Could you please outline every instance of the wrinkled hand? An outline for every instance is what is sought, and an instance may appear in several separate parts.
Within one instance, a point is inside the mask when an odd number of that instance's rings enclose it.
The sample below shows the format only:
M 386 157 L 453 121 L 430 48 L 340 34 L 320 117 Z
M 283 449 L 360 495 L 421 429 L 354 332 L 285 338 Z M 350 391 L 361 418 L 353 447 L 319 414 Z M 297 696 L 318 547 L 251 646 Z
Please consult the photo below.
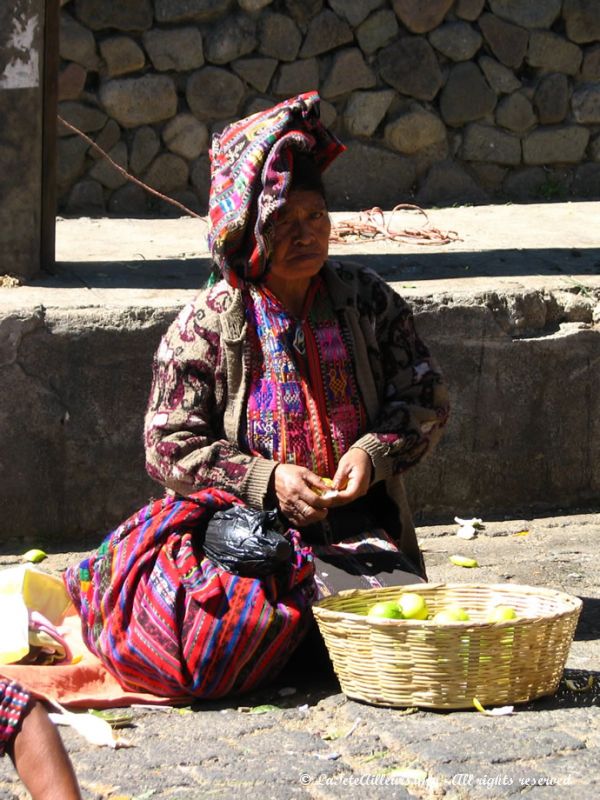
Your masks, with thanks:
M 274 471 L 273 486 L 280 510 L 294 527 L 300 528 L 323 520 L 327 515 L 327 508 L 332 504 L 331 500 L 321 498 L 311 487 L 320 491 L 327 490 L 327 486 L 321 482 L 319 477 L 307 468 L 289 464 L 279 463 Z
M 342 456 L 333 479 L 333 485 L 339 491 L 332 505 L 344 505 L 365 495 L 370 487 L 373 468 L 371 458 L 365 451 L 357 447 L 349 450 Z

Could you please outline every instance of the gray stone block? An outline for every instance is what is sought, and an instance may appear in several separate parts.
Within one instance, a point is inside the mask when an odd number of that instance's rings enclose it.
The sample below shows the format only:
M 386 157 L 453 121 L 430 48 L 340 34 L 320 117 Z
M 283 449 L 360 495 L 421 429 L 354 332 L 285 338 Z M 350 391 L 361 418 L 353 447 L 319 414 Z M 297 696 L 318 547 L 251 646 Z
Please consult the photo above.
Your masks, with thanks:
M 494 15 L 487 13 L 481 16 L 479 20 L 479 26 L 492 52 L 501 63 L 508 67 L 519 68 L 525 56 L 529 39 L 529 32 L 523 28 L 504 21 Z
M 269 98 L 254 96 L 244 106 L 244 117 L 249 116 L 259 112 L 262 112 L 273 107 L 273 100 Z
M 592 199 L 600 199 L 600 163 L 585 163 L 578 166 L 575 172 L 572 186 L 572 190 L 577 196 Z
M 136 42 L 128 36 L 118 36 L 116 37 L 111 37 L 100 42 L 100 51 L 106 67 L 106 72 L 109 77 L 113 77 L 137 71 L 143 68 L 145 64 L 145 54 Z
M 60 71 L 58 78 L 58 101 L 71 100 L 78 100 L 83 92 L 87 78 L 87 70 L 82 66 L 74 62 L 70 62 L 65 68 Z
M 313 58 L 311 59 L 305 59 L 289 64 L 285 64 L 281 65 L 276 76 L 274 84 L 274 95 L 285 97 L 291 96 L 318 88 L 319 82 L 319 71 L 317 59 Z
M 399 28 L 395 14 L 389 9 L 384 9 L 374 13 L 363 22 L 356 30 L 356 36 L 359 46 L 365 54 L 370 55 L 386 45 L 397 35 Z
M 470 21 L 475 21 L 480 15 L 485 4 L 485 0 L 457 0 L 457 2 L 454 11 L 457 17 Z
M 332 11 L 326 9 L 313 19 L 310 23 L 300 54 L 304 58 L 315 56 L 331 50 L 353 41 L 353 33 L 349 25 Z
M 471 203 L 486 203 L 489 199 L 488 195 L 460 165 L 453 161 L 445 160 L 440 162 L 433 164 L 422 182 L 416 195 L 416 202 L 423 205 L 447 205 Z
M 338 15 L 347 19 L 350 24 L 355 27 L 365 20 L 370 13 L 384 5 L 384 0 L 329 0 L 329 5 Z
M 103 128 L 107 120 L 106 114 L 98 108 L 80 102 L 72 101 L 65 101 L 58 104 L 58 115 L 83 132 L 87 133 L 99 130 Z M 58 126 L 59 136 L 67 136 L 74 135 L 72 131 L 64 126 L 59 121 Z
M 260 92 L 266 92 L 270 83 L 278 63 L 277 59 L 266 57 L 252 57 L 236 60 L 231 64 L 232 68 L 240 78 Z
M 558 73 L 544 76 L 536 88 L 533 100 L 540 124 L 545 125 L 556 124 L 561 122 L 566 118 L 569 108 L 570 90 L 567 76 Z
M 94 36 L 91 32 L 70 16 L 67 12 L 63 11 L 60 16 L 59 45 L 60 57 L 69 61 L 73 61 L 91 70 L 97 70 L 99 62 Z
M 447 81 L 440 95 L 440 111 L 445 123 L 458 128 L 468 122 L 484 118 L 493 111 L 496 105 L 496 95 L 486 81 L 479 67 L 475 64 L 468 62 L 456 65 L 452 68 Z
M 324 0 L 285 0 L 285 7 L 292 18 L 300 25 L 305 26 L 308 21 L 322 10 L 324 4 Z
M 407 155 L 412 155 L 430 146 L 446 141 L 446 129 L 440 118 L 434 113 L 423 108 L 414 108 L 386 125 L 384 137 L 386 142 L 391 148 Z
M 491 57 L 483 55 L 478 62 L 490 86 L 498 94 L 510 94 L 521 87 L 521 82 L 512 71 Z
M 127 184 L 111 193 L 108 203 L 108 211 L 112 214 L 122 217 L 137 217 L 146 215 L 148 208 L 148 193 L 138 185 L 128 182 Z
M 563 9 L 563 16 L 565 20 L 567 36 L 574 42 L 581 43 L 594 42 L 600 40 L 600 15 L 598 12 L 598 6 L 596 0 L 564 0 Z
M 125 3 L 116 3 L 111 0 L 75 0 L 75 11 L 78 18 L 82 23 L 93 30 L 114 29 L 125 31 L 142 31 L 151 27 L 153 20 L 153 12 L 151 0 L 129 0 Z
M 103 158 L 97 160 L 89 173 L 90 178 L 97 181 L 107 188 L 113 190 L 123 185 L 127 182 L 127 178 L 114 167 L 110 162 Z M 119 142 L 107 153 L 115 163 L 127 171 L 128 165 L 128 156 L 126 142 Z
M 380 51 L 378 57 L 381 77 L 391 86 L 401 93 L 421 100 L 433 100 L 442 86 L 443 78 L 441 70 L 432 47 L 422 37 L 404 37 Z
M 108 151 L 117 144 L 121 137 L 121 129 L 117 122 L 113 119 L 109 119 L 104 127 L 94 138 L 94 143 L 103 150 Z M 89 155 L 94 159 L 98 159 L 103 156 L 94 148 L 90 146 Z
M 452 61 L 465 61 L 473 58 L 481 46 L 483 40 L 480 34 L 468 23 L 459 21 L 446 23 L 430 33 L 428 38 L 432 45 L 441 53 Z
M 591 140 L 589 147 L 589 154 L 592 160 L 596 162 L 600 162 L 600 133 Z
M 535 0 L 535 2 L 523 2 L 523 0 L 489 0 L 489 4 L 493 13 L 506 20 L 520 26 L 533 29 L 550 28 L 561 12 L 562 0 Z
M 469 165 L 470 174 L 476 178 L 480 187 L 484 192 L 488 193 L 490 198 L 495 195 L 501 195 L 501 189 L 503 181 L 510 169 L 493 163 L 475 162 L 470 162 Z
M 571 100 L 571 105 L 574 117 L 577 122 L 585 124 L 594 125 L 600 124 L 600 84 L 589 84 L 578 86 L 574 91 Z
M 232 4 L 233 0 L 154 0 L 156 21 L 161 22 L 172 23 L 186 21 L 195 21 L 206 22 L 217 18 L 226 12 Z
M 344 122 L 347 130 L 353 136 L 363 136 L 368 137 L 372 135 L 386 114 L 395 95 L 394 90 L 382 90 L 378 91 L 358 91 L 353 93 L 348 100 L 344 113 Z
M 253 13 L 261 10 L 271 4 L 274 0 L 238 0 L 238 5 L 244 10 Z
M 429 32 L 438 26 L 443 20 L 453 4 L 454 0 L 430 0 L 426 3 L 419 0 L 393 0 L 393 7 L 395 12 L 402 23 L 413 33 L 420 34 Z
M 337 118 L 337 111 L 335 105 L 325 100 L 321 99 L 320 106 L 320 118 L 326 128 L 332 128 Z
M 105 205 L 104 194 L 102 186 L 99 182 L 92 180 L 84 180 L 75 184 L 70 192 L 68 200 L 66 204 L 66 214 L 74 216 L 101 216 L 105 214 Z
M 193 115 L 189 113 L 180 113 L 166 124 L 162 132 L 163 141 L 171 152 L 188 160 L 193 160 L 208 149 L 208 130 L 205 124 L 201 122 Z
M 237 76 L 226 70 L 218 67 L 206 67 L 192 73 L 187 80 L 186 89 L 186 98 L 192 113 L 202 121 L 206 121 L 232 118 L 237 115 L 244 93 L 244 87 L 242 82 Z
M 548 72 L 560 72 L 570 75 L 574 75 L 578 72 L 582 59 L 582 53 L 581 48 L 550 31 L 533 31 L 530 37 L 527 55 L 527 61 L 531 66 L 542 69 Z
M 564 163 L 577 163 L 582 160 L 590 137 L 590 131 L 580 126 L 572 125 L 536 129 L 523 140 L 523 159 L 525 164 L 538 165 Z
M 156 197 L 151 197 L 149 203 L 151 212 L 154 216 L 158 216 L 168 218 L 178 218 L 188 216 L 190 211 L 197 214 L 206 213 L 206 209 L 200 201 L 197 195 L 192 189 L 186 188 L 170 190 L 167 195 L 168 200 L 164 200 Z
M 498 130 L 491 126 L 478 123 L 473 123 L 466 128 L 461 149 L 461 157 L 466 161 L 492 162 L 498 164 L 510 166 L 517 165 L 521 162 L 521 143 L 518 137 Z
M 200 157 L 192 164 L 190 176 L 191 182 L 199 199 L 200 204 L 205 208 L 207 207 L 210 187 L 210 162 L 208 156 L 205 155 Z
M 324 180 L 328 198 L 332 206 L 341 209 L 357 209 L 376 205 L 385 208 L 392 208 L 397 204 L 407 200 L 415 180 L 415 167 L 410 159 L 380 148 L 357 142 L 350 142 L 347 151 L 334 161 L 324 174 Z M 362 187 L 358 198 L 356 178 L 357 174 L 361 176 Z
M 130 128 L 162 121 L 171 117 L 177 112 L 177 92 L 173 81 L 169 76 L 148 74 L 138 78 L 113 79 L 102 84 L 100 90 L 100 100 L 109 115 L 115 119 L 122 127 Z
M 261 16 L 259 27 L 259 51 L 262 55 L 272 57 L 281 61 L 290 62 L 295 60 L 302 42 L 302 36 L 295 22 L 286 15 L 277 13 L 270 13 Z
M 171 71 L 184 72 L 201 67 L 204 63 L 203 42 L 201 33 L 197 27 L 188 26 L 179 28 L 165 29 L 156 28 L 144 34 L 143 43 L 155 69 L 159 71 Z
M 252 52 L 257 44 L 256 31 L 256 22 L 250 17 L 245 15 L 228 16 L 216 24 L 206 33 L 204 51 L 206 60 L 214 64 L 223 65 Z
M 584 50 L 583 60 L 581 68 L 581 80 L 591 82 L 600 80 L 600 44 L 598 44 L 585 49 Z
M 154 160 L 144 175 L 143 180 L 151 187 L 160 192 L 167 194 L 186 186 L 189 176 L 189 169 L 186 161 L 182 158 L 171 153 L 162 153 Z
M 531 101 L 521 92 L 514 92 L 516 93 L 503 98 L 499 103 L 496 109 L 496 122 L 503 127 L 513 132 L 520 133 L 527 131 L 537 123 L 537 119 L 533 109 Z
M 144 126 L 135 131 L 131 148 L 130 167 L 135 175 L 140 175 L 148 166 L 157 154 L 160 148 L 160 141 L 158 136 L 154 129 L 148 126 Z
M 366 63 L 361 52 L 358 48 L 349 48 L 336 52 L 331 67 L 321 87 L 321 95 L 326 99 L 334 99 L 357 89 L 367 89 L 376 85 L 376 77 L 373 71 Z
M 56 177 L 58 190 L 61 192 L 73 185 L 84 172 L 86 157 L 89 145 L 82 139 L 78 136 L 67 136 L 59 139 L 57 145 L 57 170 Z

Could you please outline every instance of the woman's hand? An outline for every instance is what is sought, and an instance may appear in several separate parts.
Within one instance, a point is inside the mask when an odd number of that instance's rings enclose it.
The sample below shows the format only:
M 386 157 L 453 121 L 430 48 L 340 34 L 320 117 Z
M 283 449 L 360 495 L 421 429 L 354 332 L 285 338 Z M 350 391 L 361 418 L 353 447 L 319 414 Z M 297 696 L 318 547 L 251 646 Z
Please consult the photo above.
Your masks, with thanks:
M 318 476 L 306 468 L 290 464 L 279 463 L 275 469 L 273 475 L 273 486 L 277 499 L 279 509 L 294 527 L 300 528 L 323 520 L 327 515 L 327 507 L 333 503 L 329 500 L 323 499 L 310 487 L 323 491 L 328 488 L 320 480 Z
M 340 460 L 333 481 L 334 486 L 338 492 L 333 505 L 344 505 L 365 495 L 369 489 L 372 477 L 373 465 L 370 457 L 367 452 L 358 447 L 354 447 L 347 451 Z

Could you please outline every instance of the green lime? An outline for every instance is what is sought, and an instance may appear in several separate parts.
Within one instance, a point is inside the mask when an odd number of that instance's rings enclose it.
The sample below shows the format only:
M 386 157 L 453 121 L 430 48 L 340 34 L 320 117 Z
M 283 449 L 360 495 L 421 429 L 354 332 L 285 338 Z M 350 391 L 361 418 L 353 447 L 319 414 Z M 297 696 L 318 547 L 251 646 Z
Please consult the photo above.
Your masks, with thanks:
M 26 562 L 35 563 L 39 563 L 47 558 L 47 554 L 40 549 L 35 549 L 35 548 L 27 551 L 22 557 L 22 561 Z
M 517 618 L 517 613 L 513 607 L 506 605 L 497 605 L 487 614 L 486 621 L 492 623 L 512 620 Z
M 469 615 L 464 609 L 457 604 L 452 604 L 442 609 L 433 617 L 433 621 L 443 623 L 452 622 L 469 621 Z
M 374 618 L 401 619 L 404 617 L 398 605 L 397 601 L 384 601 L 375 604 L 368 610 L 368 616 Z
M 404 618 L 422 620 L 427 619 L 429 612 L 424 598 L 417 593 L 407 592 L 402 594 L 398 602 L 398 606 Z

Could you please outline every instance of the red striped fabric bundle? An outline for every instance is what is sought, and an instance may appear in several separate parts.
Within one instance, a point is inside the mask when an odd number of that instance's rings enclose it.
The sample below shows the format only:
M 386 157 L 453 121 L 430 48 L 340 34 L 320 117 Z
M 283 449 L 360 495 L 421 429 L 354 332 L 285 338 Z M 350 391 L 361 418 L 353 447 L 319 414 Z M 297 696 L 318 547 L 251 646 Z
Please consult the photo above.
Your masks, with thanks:
M 314 566 L 310 549 L 301 546 L 297 532 L 288 532 L 295 551 L 288 568 L 264 580 L 231 575 L 207 560 L 196 543 L 212 513 L 241 501 L 224 491 L 208 488 L 185 499 L 169 497 L 150 503 L 116 529 L 92 556 L 65 572 L 65 584 L 81 618 L 83 639 L 125 689 L 142 690 L 161 696 L 213 698 L 248 691 L 275 677 L 305 634 L 311 622 L 310 607 L 315 595 Z

